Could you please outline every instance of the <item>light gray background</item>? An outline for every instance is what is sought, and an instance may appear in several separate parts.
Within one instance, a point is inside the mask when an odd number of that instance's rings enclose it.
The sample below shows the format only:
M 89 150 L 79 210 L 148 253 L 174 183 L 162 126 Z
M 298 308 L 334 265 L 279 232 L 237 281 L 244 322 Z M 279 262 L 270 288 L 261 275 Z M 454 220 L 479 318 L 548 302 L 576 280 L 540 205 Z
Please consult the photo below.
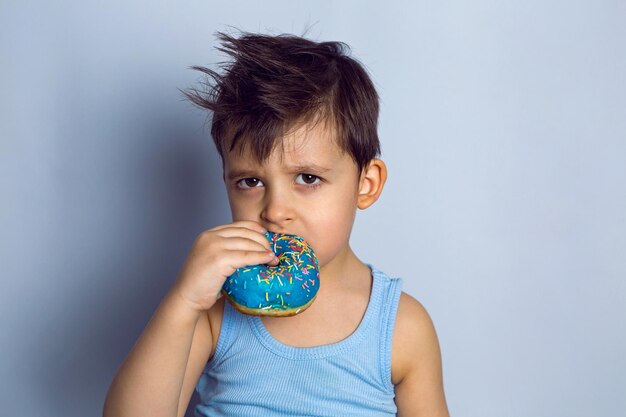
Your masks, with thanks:
M 200 80 L 188 65 L 214 65 L 225 57 L 216 53 L 214 33 L 231 25 L 248 31 L 301 33 L 309 25 L 312 40 L 345 40 L 370 72 L 382 99 L 380 134 L 390 177 L 380 201 L 357 216 L 351 243 L 361 259 L 405 280 L 405 290 L 423 303 L 436 325 L 442 350 L 445 389 L 451 415 L 478 417 L 625 416 L 626 404 L 626 5 L 625 1 L 413 2 L 315 1 L 217 2 L 37 1 L 0 1 L 0 182 L 1 186 L 0 413 L 4 416 L 98 416 L 110 381 L 178 272 L 198 232 L 231 221 L 218 160 L 204 124 L 206 115 L 183 100 L 179 92 Z

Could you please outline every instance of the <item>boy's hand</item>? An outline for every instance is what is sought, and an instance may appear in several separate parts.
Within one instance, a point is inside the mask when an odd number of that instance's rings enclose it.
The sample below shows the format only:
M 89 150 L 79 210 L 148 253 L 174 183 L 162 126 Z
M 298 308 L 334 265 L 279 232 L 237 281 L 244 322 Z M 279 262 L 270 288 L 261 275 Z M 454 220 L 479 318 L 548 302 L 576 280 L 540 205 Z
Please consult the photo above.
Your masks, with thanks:
M 196 239 L 190 252 L 172 289 L 195 311 L 199 312 L 210 309 L 221 296 L 220 292 L 223 284 L 227 277 L 234 273 L 237 268 L 252 265 L 262 264 L 277 265 L 278 260 L 271 251 L 270 243 L 264 236 L 266 230 L 256 222 L 250 221 L 239 221 L 231 224 L 219 226 L 202 232 Z

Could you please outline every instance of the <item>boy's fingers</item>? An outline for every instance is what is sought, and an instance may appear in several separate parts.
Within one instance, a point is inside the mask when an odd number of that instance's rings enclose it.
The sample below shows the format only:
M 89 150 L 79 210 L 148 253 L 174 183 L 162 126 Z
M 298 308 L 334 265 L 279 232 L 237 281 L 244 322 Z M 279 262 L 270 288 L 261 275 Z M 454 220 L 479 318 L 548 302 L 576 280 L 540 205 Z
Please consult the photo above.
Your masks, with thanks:
M 239 268 L 252 265 L 263 264 L 271 263 L 275 256 L 274 254 L 266 251 L 240 251 L 228 250 L 231 259 L 233 259 L 232 268 Z
M 226 250 L 232 250 L 262 252 L 270 252 L 269 242 L 265 238 L 265 242 L 247 238 L 239 236 L 233 236 L 223 240 L 220 246 Z M 262 235 L 260 239 L 263 239 Z
M 256 222 L 252 221 L 239 221 L 229 224 L 221 225 L 208 230 L 219 230 L 232 227 L 246 228 L 252 230 L 256 231 L 262 234 L 266 233 L 268 231 L 263 226 Z
M 266 264 L 270 265 L 275 266 L 279 264 L 279 261 L 278 257 L 274 256 L 271 261 Z
M 222 237 L 227 238 L 229 240 L 234 239 L 241 243 L 238 239 L 245 239 L 253 241 L 257 243 L 262 246 L 266 250 L 270 250 L 270 243 L 266 237 L 262 234 L 258 232 L 245 228 L 228 228 L 222 229 L 216 232 Z

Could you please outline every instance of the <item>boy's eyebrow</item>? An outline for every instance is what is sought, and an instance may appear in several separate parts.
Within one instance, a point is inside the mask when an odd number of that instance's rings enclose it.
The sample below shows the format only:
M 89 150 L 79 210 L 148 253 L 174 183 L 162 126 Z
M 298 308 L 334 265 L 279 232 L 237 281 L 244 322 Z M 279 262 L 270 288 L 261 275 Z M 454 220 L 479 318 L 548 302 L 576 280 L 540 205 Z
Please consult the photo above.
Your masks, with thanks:
M 323 167 L 323 166 L 311 163 L 294 165 L 287 168 L 287 173 L 301 173 L 322 174 L 326 172 L 331 170 L 331 168 Z M 258 171 L 247 169 L 235 169 L 228 174 L 227 178 L 230 180 L 237 178 L 250 176 L 254 176 Z

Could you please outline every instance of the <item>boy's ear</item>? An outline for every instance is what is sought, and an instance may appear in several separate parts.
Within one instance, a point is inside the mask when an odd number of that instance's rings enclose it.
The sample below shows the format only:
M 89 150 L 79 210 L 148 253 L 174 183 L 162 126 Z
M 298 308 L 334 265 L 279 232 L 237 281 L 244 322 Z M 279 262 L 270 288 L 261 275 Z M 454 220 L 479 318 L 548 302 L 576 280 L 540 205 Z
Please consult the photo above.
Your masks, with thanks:
M 362 210 L 367 208 L 373 204 L 379 197 L 383 189 L 387 176 L 387 169 L 385 163 L 380 159 L 372 159 L 366 169 L 361 174 L 359 181 L 359 192 L 357 200 L 357 207 Z

